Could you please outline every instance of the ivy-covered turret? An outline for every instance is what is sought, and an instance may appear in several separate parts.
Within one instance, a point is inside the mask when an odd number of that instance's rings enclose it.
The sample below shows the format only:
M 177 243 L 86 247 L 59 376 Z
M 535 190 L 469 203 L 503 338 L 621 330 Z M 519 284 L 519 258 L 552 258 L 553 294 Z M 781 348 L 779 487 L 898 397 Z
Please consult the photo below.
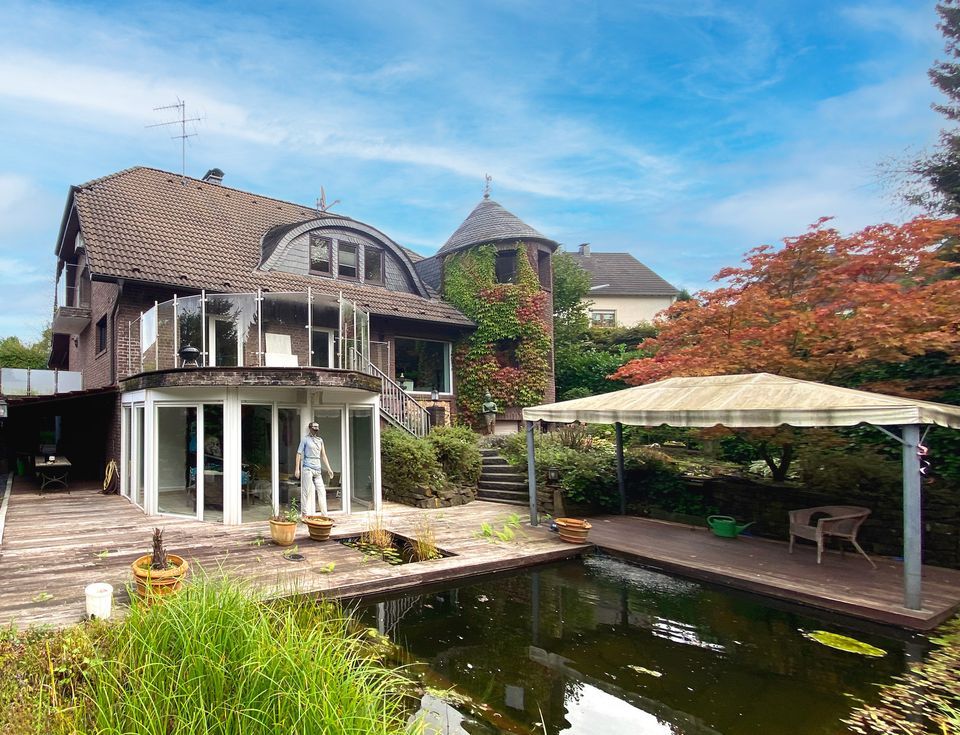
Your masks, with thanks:
M 459 412 L 472 420 L 479 419 L 485 392 L 489 391 L 502 411 L 501 422 L 520 422 L 520 408 L 555 400 L 553 365 L 553 344 L 552 255 L 557 245 L 489 198 L 489 191 L 434 257 L 439 261 L 438 279 L 443 298 L 457 307 L 477 324 L 477 330 L 457 344 L 453 355 Z

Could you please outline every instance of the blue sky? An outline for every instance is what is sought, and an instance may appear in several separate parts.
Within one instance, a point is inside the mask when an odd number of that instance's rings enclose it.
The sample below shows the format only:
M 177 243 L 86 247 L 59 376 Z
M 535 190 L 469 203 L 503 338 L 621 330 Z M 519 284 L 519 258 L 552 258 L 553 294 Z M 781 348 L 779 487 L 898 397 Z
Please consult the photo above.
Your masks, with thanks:
M 738 263 L 746 249 L 799 233 L 820 216 L 833 216 L 843 231 L 911 216 L 879 185 L 877 163 L 932 146 L 943 121 L 928 107 L 936 98 L 925 71 L 943 53 L 933 2 L 748 1 L 550 2 L 405 2 L 55 3 L 0 1 L 0 334 L 36 338 L 52 312 L 55 237 L 69 186 L 136 164 L 179 171 L 180 147 L 163 129 L 145 127 L 168 118 L 151 108 L 185 99 L 190 114 L 202 117 L 187 148 L 187 173 L 198 177 L 214 165 L 226 171 L 226 185 L 312 205 L 323 186 L 338 211 L 373 225 L 408 247 L 429 255 L 446 240 L 481 198 L 484 173 L 493 176 L 493 199 L 569 249 L 588 241 L 595 251 L 629 251 L 678 287 L 699 290 L 723 266 Z

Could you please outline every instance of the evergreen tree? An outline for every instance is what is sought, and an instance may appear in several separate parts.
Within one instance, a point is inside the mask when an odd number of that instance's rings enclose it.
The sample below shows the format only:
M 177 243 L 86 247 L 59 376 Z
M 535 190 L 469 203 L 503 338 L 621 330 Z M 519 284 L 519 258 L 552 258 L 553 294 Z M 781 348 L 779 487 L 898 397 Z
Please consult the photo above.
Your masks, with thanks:
M 955 127 L 941 131 L 939 143 L 932 153 L 908 164 L 904 172 L 906 180 L 903 196 L 908 203 L 919 206 L 930 214 L 960 215 L 960 131 Z M 931 82 L 948 98 L 944 104 L 933 104 L 933 109 L 942 114 L 950 121 L 960 121 L 960 43 L 960 7 L 957 0 L 942 0 L 935 6 L 940 19 L 937 27 L 945 37 L 946 60 L 936 61 L 929 71 Z

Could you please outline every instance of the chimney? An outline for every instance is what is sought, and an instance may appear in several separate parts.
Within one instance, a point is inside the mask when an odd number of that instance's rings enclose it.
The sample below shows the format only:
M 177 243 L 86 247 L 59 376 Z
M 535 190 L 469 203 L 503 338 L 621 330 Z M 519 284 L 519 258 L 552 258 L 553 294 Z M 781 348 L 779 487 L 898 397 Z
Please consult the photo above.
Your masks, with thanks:
M 220 168 L 212 168 L 206 172 L 202 178 L 204 182 L 216 185 L 220 185 L 221 184 L 225 174 Z
M 583 243 L 579 245 L 578 250 L 579 255 L 584 256 L 590 256 L 590 243 Z

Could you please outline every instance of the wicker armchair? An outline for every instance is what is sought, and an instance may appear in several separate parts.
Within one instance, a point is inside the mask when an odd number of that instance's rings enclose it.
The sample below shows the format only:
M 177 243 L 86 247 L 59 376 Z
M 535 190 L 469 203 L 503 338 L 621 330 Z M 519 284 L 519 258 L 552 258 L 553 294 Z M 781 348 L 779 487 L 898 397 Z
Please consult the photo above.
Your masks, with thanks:
M 833 537 L 850 542 L 859 553 L 876 569 L 876 565 L 864 551 L 857 541 L 858 530 L 871 513 L 871 509 L 855 506 L 822 506 L 789 511 L 789 522 L 790 536 L 789 553 L 793 552 L 794 538 L 798 537 L 817 542 L 817 563 L 820 564 L 826 537 Z M 816 515 L 822 516 L 813 522 Z M 841 554 L 843 548 L 841 543 Z

